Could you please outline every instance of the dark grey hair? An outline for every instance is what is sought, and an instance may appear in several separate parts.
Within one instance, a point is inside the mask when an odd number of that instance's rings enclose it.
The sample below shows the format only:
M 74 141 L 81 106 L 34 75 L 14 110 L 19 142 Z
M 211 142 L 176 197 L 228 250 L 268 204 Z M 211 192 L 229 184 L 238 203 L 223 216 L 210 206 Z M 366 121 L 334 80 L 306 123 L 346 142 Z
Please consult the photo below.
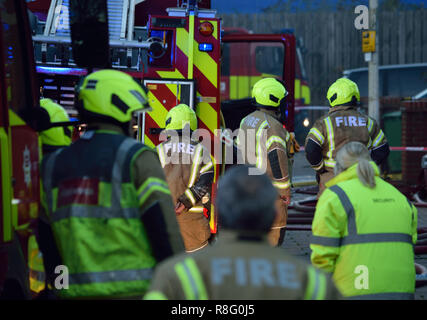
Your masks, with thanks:
M 245 231 L 259 231 L 266 232 L 270 229 L 275 217 L 276 212 L 275 207 L 275 202 L 278 198 L 278 194 L 269 177 L 264 174 L 254 175 L 249 175 L 249 168 L 256 169 L 247 165 L 241 165 L 230 168 L 219 181 L 216 199 L 216 205 L 219 215 L 219 225 L 224 228 Z

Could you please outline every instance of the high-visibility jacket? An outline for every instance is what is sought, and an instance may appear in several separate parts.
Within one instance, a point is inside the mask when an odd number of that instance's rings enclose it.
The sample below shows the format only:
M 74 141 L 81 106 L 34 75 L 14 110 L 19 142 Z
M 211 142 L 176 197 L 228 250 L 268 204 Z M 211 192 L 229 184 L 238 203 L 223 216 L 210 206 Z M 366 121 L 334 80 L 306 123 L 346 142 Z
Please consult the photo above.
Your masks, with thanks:
M 266 111 L 257 110 L 247 116 L 241 121 L 238 138 L 238 146 L 243 156 L 244 162 L 255 166 L 266 173 L 270 177 L 280 196 L 284 196 L 290 199 L 291 193 L 291 184 L 289 171 L 290 169 L 290 149 L 291 137 L 289 133 L 278 120 L 277 120 Z M 287 206 L 283 201 L 279 201 L 279 205 L 281 209 L 271 228 L 282 228 L 286 226 L 287 216 Z
M 357 141 L 363 143 L 370 151 L 385 144 L 387 140 L 383 132 L 378 125 L 375 120 L 366 115 L 359 112 L 352 106 L 339 106 L 331 108 L 328 114 L 317 120 L 307 135 L 305 145 L 307 145 L 308 140 L 312 140 L 322 148 L 323 159 L 317 164 L 313 164 L 312 168 L 317 171 L 323 168 L 327 171 L 332 172 L 335 165 L 335 159 L 337 151 L 344 145 L 352 141 Z
M 36 293 L 41 292 L 45 287 L 46 277 L 43 263 L 43 259 L 42 254 L 39 249 L 38 246 L 35 235 L 31 235 L 28 240 L 28 258 L 29 278 L 30 290 Z
M 415 275 L 413 245 L 417 238 L 417 211 L 407 198 L 391 185 L 380 178 L 378 167 L 371 161 L 376 173 L 375 181 L 377 185 L 373 188 L 368 188 L 361 183 L 357 176 L 357 164 L 341 173 L 327 183 L 328 187 L 319 198 L 312 226 L 313 235 L 310 246 L 312 250 L 311 260 L 313 265 L 325 271 L 332 272 L 336 284 L 344 296 L 367 299 L 400 299 L 413 298 L 415 287 Z
M 336 299 L 341 297 L 329 276 L 299 259 L 291 256 L 279 248 L 270 246 L 265 238 L 261 236 L 257 240 L 253 233 L 250 240 L 245 240 L 237 233 L 223 229 L 216 244 L 194 255 L 178 255 L 159 264 L 149 290 L 144 299 L 195 300 L 278 300 L 300 300 L 304 299 L 313 300 Z
M 41 167 L 43 191 L 43 203 L 50 224 L 62 264 L 68 268 L 68 289 L 56 290 L 58 295 L 69 298 L 82 297 L 127 297 L 142 295 L 148 287 L 157 256 L 169 256 L 183 251 L 182 239 L 179 233 L 168 186 L 155 151 L 113 130 L 87 131 L 81 138 L 70 146 L 57 151 L 44 158 Z
M 161 164 L 164 170 L 171 194 L 174 203 L 180 202 L 184 204 L 186 208 L 177 218 L 183 238 L 185 246 L 187 252 L 193 252 L 203 248 L 208 245 L 208 241 L 211 235 L 211 230 L 208 217 L 203 214 L 208 208 L 203 207 L 203 198 L 205 198 L 205 204 L 210 203 L 209 199 L 212 191 L 212 185 L 214 178 L 214 164 L 211 156 L 207 149 L 202 144 L 195 141 L 176 136 L 158 145 L 157 150 Z

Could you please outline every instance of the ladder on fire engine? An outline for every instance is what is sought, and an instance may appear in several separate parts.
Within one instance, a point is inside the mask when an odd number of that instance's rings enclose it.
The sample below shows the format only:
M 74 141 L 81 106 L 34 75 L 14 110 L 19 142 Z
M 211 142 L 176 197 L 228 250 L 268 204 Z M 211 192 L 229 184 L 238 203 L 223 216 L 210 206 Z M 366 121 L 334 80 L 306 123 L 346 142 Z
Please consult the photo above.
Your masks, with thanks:
M 149 49 L 153 43 L 152 41 L 136 41 L 133 39 L 134 29 L 134 22 L 135 6 L 141 0 L 107 0 L 108 19 L 109 29 L 109 43 L 111 48 L 127 48 L 127 58 L 132 57 L 132 49 Z M 69 24 L 69 8 L 70 0 L 52 0 L 48 13 L 44 30 L 43 35 L 37 35 L 33 36 L 33 41 L 42 44 L 42 56 L 46 56 L 47 48 L 47 44 L 67 45 L 71 45 L 71 34 Z
M 135 0 L 108 0 L 107 3 L 109 30 L 110 39 L 115 40 L 132 40 L 132 37 L 134 25 L 134 18 Z M 70 0 L 53 0 L 50 6 L 47 18 L 44 32 L 44 36 L 63 37 L 70 37 L 69 19 L 68 14 Z

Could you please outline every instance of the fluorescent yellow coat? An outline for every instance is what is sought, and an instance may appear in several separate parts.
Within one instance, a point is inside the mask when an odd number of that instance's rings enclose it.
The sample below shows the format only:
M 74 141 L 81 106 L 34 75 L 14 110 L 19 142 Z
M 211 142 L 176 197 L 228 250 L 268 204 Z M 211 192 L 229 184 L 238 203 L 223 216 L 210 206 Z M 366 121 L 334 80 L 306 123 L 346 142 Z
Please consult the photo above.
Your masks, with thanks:
M 379 171 L 375 164 L 371 162 L 376 172 L 376 187 L 371 189 L 363 185 L 357 177 L 357 165 L 352 166 L 328 182 L 328 187 L 318 201 L 312 227 L 313 231 L 313 238 L 310 246 L 312 250 L 311 260 L 313 265 L 325 271 L 332 272 L 337 286 L 344 296 L 359 296 L 359 298 L 372 298 L 401 299 L 410 298 L 415 289 L 415 276 L 413 246 L 417 238 L 417 211 L 399 191 L 379 177 Z

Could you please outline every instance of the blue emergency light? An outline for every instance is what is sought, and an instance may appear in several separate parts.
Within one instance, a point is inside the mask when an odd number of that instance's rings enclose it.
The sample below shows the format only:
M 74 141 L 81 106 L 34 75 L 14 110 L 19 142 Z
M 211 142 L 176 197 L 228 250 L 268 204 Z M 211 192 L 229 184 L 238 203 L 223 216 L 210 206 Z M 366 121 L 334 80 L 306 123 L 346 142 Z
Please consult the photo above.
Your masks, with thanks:
M 87 73 L 88 72 L 84 69 L 80 68 L 57 67 L 37 66 L 36 67 L 36 71 L 39 73 L 56 74 L 75 75 L 86 75 Z
M 213 51 L 213 44 L 209 43 L 200 43 L 199 46 L 199 51 L 204 52 L 209 52 Z

